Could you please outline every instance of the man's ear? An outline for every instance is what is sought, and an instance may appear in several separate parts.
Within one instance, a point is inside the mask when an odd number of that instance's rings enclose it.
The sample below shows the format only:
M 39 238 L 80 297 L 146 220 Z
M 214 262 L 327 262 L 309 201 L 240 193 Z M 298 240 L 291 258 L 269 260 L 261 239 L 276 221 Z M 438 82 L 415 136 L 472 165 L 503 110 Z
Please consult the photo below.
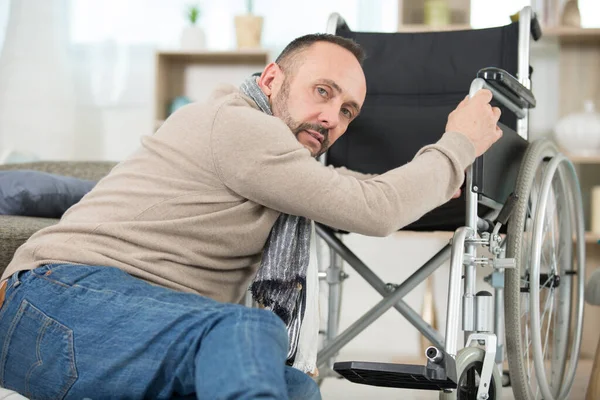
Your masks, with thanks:
M 283 72 L 280 68 L 276 63 L 272 62 L 266 66 L 261 75 L 258 79 L 258 84 L 261 89 L 266 96 L 270 97 L 273 93 L 274 85 L 277 80 Z

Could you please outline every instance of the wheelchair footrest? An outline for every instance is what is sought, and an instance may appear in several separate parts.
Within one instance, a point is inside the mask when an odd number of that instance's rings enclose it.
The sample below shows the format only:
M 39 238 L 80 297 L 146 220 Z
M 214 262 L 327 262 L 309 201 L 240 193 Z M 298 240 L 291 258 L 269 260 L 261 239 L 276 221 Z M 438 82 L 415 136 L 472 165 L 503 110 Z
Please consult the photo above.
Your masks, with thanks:
M 352 361 L 342 362 L 338 362 L 334 364 L 334 370 L 348 380 L 355 383 L 377 386 L 425 390 L 432 390 L 455 389 L 457 386 L 456 372 L 454 359 L 450 357 L 445 357 L 451 361 L 439 363 L 428 362 L 427 366 L 402 364 L 369 362 Z

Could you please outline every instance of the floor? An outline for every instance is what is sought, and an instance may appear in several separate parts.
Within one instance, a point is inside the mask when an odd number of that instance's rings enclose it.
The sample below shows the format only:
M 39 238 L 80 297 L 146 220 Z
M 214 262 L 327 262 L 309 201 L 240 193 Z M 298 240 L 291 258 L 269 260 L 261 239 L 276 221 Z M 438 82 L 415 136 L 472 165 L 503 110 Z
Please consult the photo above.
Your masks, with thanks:
M 324 400 L 347 400 L 360 399 L 395 400 L 399 399 L 406 400 L 431 400 L 438 399 L 438 392 L 418 391 L 375 387 L 363 385 L 357 385 L 345 380 L 333 378 L 326 378 L 321 387 L 322 396 Z M 590 372 L 592 368 L 592 360 L 580 360 L 573 388 L 569 400 L 584 400 Z M 25 398 L 13 392 L 0 388 L 0 400 L 26 400 Z M 502 400 L 507 400 L 514 399 L 512 392 L 509 388 L 503 388 Z
M 342 400 L 365 399 L 388 400 L 429 400 L 438 399 L 439 395 L 438 392 L 419 391 L 377 387 L 355 384 L 345 380 L 333 378 L 326 378 L 321 387 L 322 396 L 324 400 Z M 580 360 L 579 363 L 576 376 L 569 400 L 584 400 L 590 374 L 592 367 L 592 360 Z M 503 388 L 502 400 L 512 400 L 514 397 L 510 388 Z

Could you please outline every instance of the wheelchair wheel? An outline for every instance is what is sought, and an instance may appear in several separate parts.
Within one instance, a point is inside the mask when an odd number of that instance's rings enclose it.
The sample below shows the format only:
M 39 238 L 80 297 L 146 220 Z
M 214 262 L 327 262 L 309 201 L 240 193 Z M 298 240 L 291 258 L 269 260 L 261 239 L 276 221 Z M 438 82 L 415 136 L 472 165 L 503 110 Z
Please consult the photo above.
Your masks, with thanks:
M 567 398 L 576 370 L 582 331 L 584 262 L 585 244 L 583 234 L 583 216 L 579 185 L 572 164 L 562 159 L 553 143 L 546 139 L 531 144 L 526 153 L 519 174 L 515 192 L 518 200 L 508 225 L 507 238 L 507 257 L 516 258 L 516 268 L 505 270 L 505 306 L 506 346 L 511 384 L 516 398 L 526 400 L 541 399 L 550 400 Z
M 482 369 L 485 352 L 483 349 L 475 347 L 467 347 L 460 350 L 456 358 L 456 368 L 458 381 L 456 390 L 451 393 L 440 392 L 439 400 L 477 400 L 477 394 L 480 376 Z M 488 393 L 488 400 L 501 400 L 502 378 L 495 363 Z

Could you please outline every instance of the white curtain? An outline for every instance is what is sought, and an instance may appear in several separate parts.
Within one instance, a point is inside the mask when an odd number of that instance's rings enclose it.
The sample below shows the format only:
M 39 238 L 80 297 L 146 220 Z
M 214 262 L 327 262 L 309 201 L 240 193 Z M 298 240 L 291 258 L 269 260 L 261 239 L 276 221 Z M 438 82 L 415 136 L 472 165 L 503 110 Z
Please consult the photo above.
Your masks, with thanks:
M 41 2 L 34 0 L 21 0 L 11 2 L 5 40 L 0 59 L 0 128 L 2 152 L 5 156 L 16 151 L 25 151 L 47 158 L 57 157 L 63 154 L 72 155 L 73 147 L 73 124 L 75 112 L 75 98 L 72 68 L 68 55 L 68 22 L 67 15 L 64 11 L 68 4 L 67 0 L 49 0 Z

